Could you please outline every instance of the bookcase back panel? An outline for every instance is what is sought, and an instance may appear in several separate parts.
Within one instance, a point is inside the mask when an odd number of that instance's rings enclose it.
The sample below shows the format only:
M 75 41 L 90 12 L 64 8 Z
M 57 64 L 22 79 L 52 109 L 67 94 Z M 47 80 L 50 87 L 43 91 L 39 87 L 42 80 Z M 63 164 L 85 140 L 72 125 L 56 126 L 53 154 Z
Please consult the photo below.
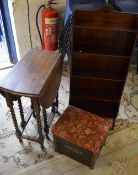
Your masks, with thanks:
M 80 98 L 75 98 L 71 97 L 70 100 L 70 104 L 78 107 L 88 111 L 94 113 L 103 117 L 116 118 L 116 117 L 118 113 L 120 103 L 119 102 L 107 101 L 103 101 L 95 100 Z
M 122 14 L 116 11 L 109 5 L 102 6 L 104 7 L 91 11 L 89 10 L 77 10 L 74 12 L 73 19 L 73 25 L 79 26 L 77 25 L 85 26 L 89 28 L 91 27 L 94 28 L 108 29 L 112 30 L 129 31 L 137 31 L 138 27 L 138 20 L 137 15 L 129 13 Z
M 92 99 L 103 100 L 116 101 L 120 100 L 120 95 L 121 97 L 122 92 L 121 90 L 114 93 L 114 92 L 110 90 L 111 91 L 107 91 L 107 89 L 104 90 L 104 89 L 99 90 L 101 89 L 84 88 L 82 88 L 76 89 L 78 88 L 74 88 L 70 91 L 72 91 L 71 94 L 72 97 L 77 98 L 84 99 L 82 98 Z
M 130 58 L 128 57 L 123 57 L 106 55 L 96 54 L 83 53 L 73 52 L 72 55 L 72 74 L 74 75 L 91 76 L 98 77 L 102 77 L 108 79 L 124 79 L 126 76 L 126 72 L 128 69 Z
M 118 31 L 102 30 L 102 32 L 98 29 L 90 30 L 92 29 L 80 29 L 76 28 L 78 29 L 74 29 L 73 46 L 73 51 L 78 51 L 92 53 L 97 53 L 114 55 L 127 56 L 131 56 L 132 51 L 134 43 L 135 37 L 136 39 L 136 33 Z
M 97 99 L 102 100 L 100 99 L 107 100 L 120 100 L 120 98 L 122 94 L 122 88 L 124 85 L 124 81 L 113 81 L 106 79 L 108 80 L 103 79 L 93 78 L 85 77 L 81 77 L 73 76 L 71 80 L 71 96 L 76 97 L 84 97 L 93 99 Z
M 104 89 L 116 91 L 122 87 L 123 84 L 124 86 L 124 81 L 115 80 L 107 79 L 95 78 L 91 77 L 77 76 L 72 76 L 71 83 L 71 84 L 73 88 L 78 87 L 85 88 L 89 88 Z

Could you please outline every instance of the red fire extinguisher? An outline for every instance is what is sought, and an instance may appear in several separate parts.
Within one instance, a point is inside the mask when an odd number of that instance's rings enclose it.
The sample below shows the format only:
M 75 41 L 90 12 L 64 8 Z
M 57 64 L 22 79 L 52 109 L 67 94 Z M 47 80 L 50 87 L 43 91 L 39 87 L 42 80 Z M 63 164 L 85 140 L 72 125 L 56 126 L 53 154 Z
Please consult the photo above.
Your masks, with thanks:
M 36 19 L 36 23 L 37 27 L 41 42 L 42 46 L 42 49 L 44 49 L 48 51 L 54 51 L 58 49 L 58 41 L 57 43 L 58 35 L 58 12 L 52 7 L 51 6 L 52 4 L 56 4 L 52 2 L 55 0 L 48 0 L 48 6 L 44 5 L 40 6 L 37 12 Z M 42 37 L 39 29 L 38 20 L 38 14 L 40 10 L 41 9 L 42 9 L 41 13 L 42 23 Z

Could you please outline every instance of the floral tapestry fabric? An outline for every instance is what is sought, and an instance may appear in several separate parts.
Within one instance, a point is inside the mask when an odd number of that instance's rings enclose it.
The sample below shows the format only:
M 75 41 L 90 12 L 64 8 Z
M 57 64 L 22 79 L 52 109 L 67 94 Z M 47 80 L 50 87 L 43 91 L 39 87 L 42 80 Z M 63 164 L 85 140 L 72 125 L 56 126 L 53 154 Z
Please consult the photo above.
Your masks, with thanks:
M 97 153 L 98 153 L 104 141 L 106 136 L 109 129 L 112 125 L 112 121 L 108 119 L 102 118 L 94 114 L 88 112 L 84 110 L 77 108 L 73 106 L 68 106 L 61 117 L 54 126 L 52 130 L 53 134 L 66 140 L 70 142 L 86 149 L 92 152 Z

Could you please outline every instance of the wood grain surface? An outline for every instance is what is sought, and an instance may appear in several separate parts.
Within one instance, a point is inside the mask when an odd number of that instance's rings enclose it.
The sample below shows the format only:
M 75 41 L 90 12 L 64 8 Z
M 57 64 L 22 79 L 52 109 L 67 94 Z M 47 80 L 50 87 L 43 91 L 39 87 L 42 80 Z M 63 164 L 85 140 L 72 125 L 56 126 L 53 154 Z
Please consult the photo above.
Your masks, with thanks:
M 36 49 L 32 49 L 27 52 L 27 53 L 13 68 L 6 77 L 4 77 L 2 81 L 0 83 L 0 89 L 7 92 L 17 95 L 32 96 L 39 97 L 43 96 L 44 91 L 45 87 L 48 82 L 48 80 L 51 75 L 54 68 L 58 62 L 58 61 L 61 56 L 61 54 L 56 52 L 48 52 L 41 50 Z

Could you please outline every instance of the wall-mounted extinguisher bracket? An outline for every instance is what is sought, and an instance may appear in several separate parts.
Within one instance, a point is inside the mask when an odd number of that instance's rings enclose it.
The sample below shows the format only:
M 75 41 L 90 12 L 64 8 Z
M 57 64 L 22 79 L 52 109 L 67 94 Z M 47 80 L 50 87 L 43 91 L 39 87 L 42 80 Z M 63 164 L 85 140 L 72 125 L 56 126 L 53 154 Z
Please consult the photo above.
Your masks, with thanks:
M 50 8 L 52 4 L 58 4 L 54 2 L 56 0 L 48 0 L 48 5 Z
M 36 24 L 40 38 L 41 43 L 42 45 L 42 49 L 49 51 L 56 51 L 58 48 L 58 41 L 57 43 L 58 37 L 58 12 L 50 5 L 55 4 L 52 0 L 50 1 L 48 1 L 48 5 L 47 6 L 45 5 L 41 5 L 38 10 L 36 16 Z M 40 11 L 41 10 L 42 27 L 42 35 L 41 35 L 38 23 L 38 15 Z

